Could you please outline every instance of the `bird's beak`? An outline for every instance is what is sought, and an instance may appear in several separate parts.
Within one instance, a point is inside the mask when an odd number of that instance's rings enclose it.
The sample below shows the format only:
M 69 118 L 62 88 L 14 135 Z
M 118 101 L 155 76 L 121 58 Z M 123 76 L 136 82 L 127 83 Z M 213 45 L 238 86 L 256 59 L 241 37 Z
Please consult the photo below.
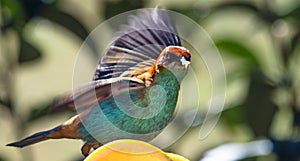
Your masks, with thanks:
M 181 61 L 182 65 L 186 68 L 189 66 L 190 62 L 191 61 L 187 61 L 183 56 L 180 61 Z

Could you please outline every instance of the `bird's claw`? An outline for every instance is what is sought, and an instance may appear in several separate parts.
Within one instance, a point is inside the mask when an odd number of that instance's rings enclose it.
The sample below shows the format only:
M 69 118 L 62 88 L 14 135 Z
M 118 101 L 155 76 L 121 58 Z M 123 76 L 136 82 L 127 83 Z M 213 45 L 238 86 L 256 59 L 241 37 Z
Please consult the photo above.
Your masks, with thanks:
M 104 144 L 98 143 L 86 143 L 82 146 L 81 151 L 82 155 L 85 157 L 87 157 L 89 154 L 92 148 L 95 150 L 96 149 L 103 145 Z

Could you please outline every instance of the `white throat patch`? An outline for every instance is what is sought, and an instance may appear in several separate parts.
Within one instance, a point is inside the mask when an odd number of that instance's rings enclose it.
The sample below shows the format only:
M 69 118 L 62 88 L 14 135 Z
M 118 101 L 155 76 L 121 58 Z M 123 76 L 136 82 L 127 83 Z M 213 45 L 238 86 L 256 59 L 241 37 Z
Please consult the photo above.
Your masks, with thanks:
M 183 56 L 180 60 L 182 64 L 183 65 L 187 68 L 190 63 L 190 61 L 187 61 Z

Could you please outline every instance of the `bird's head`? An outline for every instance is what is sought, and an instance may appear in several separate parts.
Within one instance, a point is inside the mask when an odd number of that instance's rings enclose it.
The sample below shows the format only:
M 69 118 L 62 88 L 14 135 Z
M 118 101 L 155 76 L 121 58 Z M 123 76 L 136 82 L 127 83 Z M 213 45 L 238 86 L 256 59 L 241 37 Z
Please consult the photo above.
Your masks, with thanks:
M 187 72 L 189 64 L 190 64 L 191 56 L 190 52 L 186 48 L 179 46 L 168 46 L 161 52 L 152 67 L 149 68 L 145 68 L 137 70 L 133 75 L 132 73 L 132 77 L 137 78 L 140 80 L 144 81 L 145 85 L 147 86 L 151 85 L 154 79 L 157 75 L 165 75 L 161 73 L 169 73 L 171 72 L 173 76 L 175 76 L 179 82 L 183 79 Z
M 162 69 L 167 69 L 174 73 L 179 79 L 183 79 L 187 71 L 189 64 L 190 64 L 191 56 L 190 52 L 186 48 L 179 46 L 168 46 L 162 51 L 158 58 L 156 62 L 156 68 L 158 72 Z

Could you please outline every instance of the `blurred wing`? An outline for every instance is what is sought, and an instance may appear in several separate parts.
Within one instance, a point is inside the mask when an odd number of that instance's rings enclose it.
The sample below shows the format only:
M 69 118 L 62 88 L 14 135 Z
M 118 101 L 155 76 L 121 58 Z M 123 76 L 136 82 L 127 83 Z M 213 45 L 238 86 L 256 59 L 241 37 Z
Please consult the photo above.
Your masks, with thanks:
M 154 63 L 159 55 L 165 47 L 172 45 L 179 46 L 181 45 L 180 40 L 173 23 L 170 18 L 167 11 L 157 8 L 153 10 L 144 10 L 138 11 L 136 16 L 131 16 L 129 19 L 129 24 L 125 26 L 122 26 L 120 31 L 117 35 L 117 37 L 112 43 L 108 49 L 106 54 L 102 58 L 97 68 L 95 73 L 94 80 L 98 80 L 119 77 L 130 77 L 132 73 L 137 70 L 142 68 L 146 69 L 151 67 Z
M 112 78 L 114 79 L 105 80 L 101 80 L 95 81 L 91 84 L 85 87 L 78 90 L 76 90 L 70 94 L 64 97 L 57 98 L 53 103 L 51 109 L 51 111 L 57 111 L 67 109 L 78 110 L 76 111 L 81 112 L 87 109 L 95 107 L 98 103 L 104 99 L 109 99 L 112 95 L 112 91 L 114 91 L 113 95 L 114 94 L 117 95 L 123 91 L 132 90 L 142 89 L 145 87 L 144 84 L 137 82 L 137 81 L 125 78 L 120 79 L 116 79 Z
M 61 110 L 66 108 L 79 110 L 85 110 L 96 105 L 104 99 L 111 97 L 111 91 L 116 89 L 118 93 L 124 89 L 129 90 L 141 89 L 145 87 L 143 82 L 129 78 L 131 74 L 140 69 L 145 69 L 149 68 L 153 65 L 157 58 L 164 48 L 171 45 L 180 46 L 181 44 L 175 28 L 166 10 L 156 8 L 153 10 L 142 10 L 137 12 L 137 16 L 131 16 L 129 19 L 129 24 L 121 27 L 121 29 L 117 34 L 117 36 L 108 49 L 106 54 L 102 58 L 97 68 L 92 84 L 78 90 L 76 90 L 67 96 L 56 99 L 52 106 L 52 111 Z

